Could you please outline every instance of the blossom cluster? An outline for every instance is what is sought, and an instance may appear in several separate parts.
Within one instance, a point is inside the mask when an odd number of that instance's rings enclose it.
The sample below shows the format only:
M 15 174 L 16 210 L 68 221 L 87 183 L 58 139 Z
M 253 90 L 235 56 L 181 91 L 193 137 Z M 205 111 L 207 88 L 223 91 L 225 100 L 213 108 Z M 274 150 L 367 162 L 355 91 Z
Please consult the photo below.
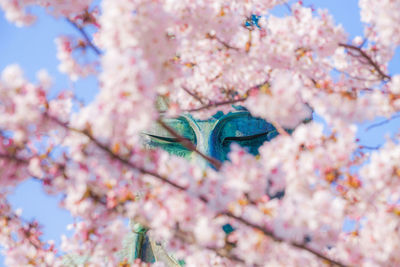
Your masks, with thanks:
M 61 71 L 73 80 L 93 74 L 100 84 L 93 102 L 79 108 L 72 92 L 66 90 L 51 98 L 51 77 L 44 71 L 39 71 L 37 84 L 27 81 L 18 65 L 9 65 L 0 74 L 0 240 L 8 266 L 62 266 L 77 261 L 86 266 L 148 266 L 139 259 L 132 263 L 118 256 L 123 247 L 122 241 L 129 233 L 127 217 L 149 228 L 148 235 L 176 258 L 191 266 L 322 266 L 326 263 L 339 266 L 399 266 L 400 166 L 399 134 L 371 153 L 367 153 L 357 138 L 358 123 L 384 116 L 389 119 L 400 110 L 400 74 L 388 74 L 388 65 L 399 42 L 396 25 L 400 12 L 399 1 L 360 1 L 362 21 L 366 23 L 365 43 L 360 36 L 348 41 L 346 31 L 324 10 L 314 10 L 299 2 L 288 4 L 280 0 L 244 1 L 103 0 L 99 7 L 90 7 L 91 1 L 22 1 L 0 0 L 0 5 L 9 20 L 20 25 L 28 25 L 34 20 L 26 8 L 32 5 L 44 6 L 52 15 L 68 18 L 84 36 L 83 46 L 77 38 L 61 36 L 56 41 Z M 206 168 L 158 149 L 148 150 L 142 145 L 142 133 L 156 122 L 183 112 L 191 112 L 195 118 L 206 118 L 219 110 L 230 112 L 233 105 L 242 105 L 254 116 L 263 118 L 274 126 L 280 135 L 260 146 L 258 157 L 233 143 L 226 162 L 218 164 L 196 151 L 199 155 L 213 163 L 215 168 Z M 39 222 L 23 220 L 23 215 L 11 209 L 6 197 L 26 179 L 36 179 L 48 194 L 63 194 L 60 204 L 77 220 L 68 227 L 74 232 L 70 237 L 63 236 L 61 245 L 58 249 L 52 242 L 43 240 Z M 82 48 L 95 50 L 100 67 L 82 62 L 76 55 Z M 289 7 L 287 16 L 274 16 L 269 10 L 284 3 Z M 94 25 L 97 31 L 93 39 L 85 30 L 86 23 Z M 176 138 L 189 149 L 196 150 L 185 138 Z M 325 123 L 310 121 L 313 112 L 319 115 Z M 352 222 L 355 226 L 349 229 L 345 223 Z
M 2 0 L 0 3 L 0 7 L 4 10 L 6 18 L 10 21 L 14 23 L 18 26 L 25 26 L 30 25 L 34 22 L 36 18 L 29 10 L 32 7 L 36 5 L 46 8 L 48 12 L 57 17 L 62 17 L 60 16 L 68 17 L 76 15 L 82 12 L 90 6 L 92 0 L 77 0 L 71 1 L 61 0 L 63 1 L 55 0 L 57 1 L 51 0 Z

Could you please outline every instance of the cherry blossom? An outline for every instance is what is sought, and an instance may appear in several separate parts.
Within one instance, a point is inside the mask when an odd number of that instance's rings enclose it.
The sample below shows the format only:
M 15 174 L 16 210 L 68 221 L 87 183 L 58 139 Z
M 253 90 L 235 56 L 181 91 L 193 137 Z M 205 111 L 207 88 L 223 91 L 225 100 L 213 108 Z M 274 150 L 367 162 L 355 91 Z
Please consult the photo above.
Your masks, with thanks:
M 37 5 L 41 6 L 47 9 L 48 12 L 57 17 L 62 16 L 68 17 L 71 16 L 76 15 L 88 8 L 92 1 L 90 0 L 76 0 L 72 2 L 63 0 L 64 1 L 42 0 L 1 0 L 0 5 L 6 14 L 6 18 L 10 21 L 16 23 L 17 26 L 24 26 L 32 24 L 35 20 L 35 16 L 28 11 L 31 6 Z
M 173 258 L 190 266 L 390 266 L 399 266 L 399 197 L 400 157 L 399 134 L 388 138 L 384 145 L 369 153 L 358 139 L 359 124 L 381 117 L 388 119 L 398 116 L 400 105 L 400 75 L 388 72 L 389 63 L 399 42 L 398 25 L 399 1 L 378 1 L 360 0 L 361 19 L 365 24 L 365 35 L 349 39 L 345 29 L 336 23 L 328 11 L 304 6 L 301 1 L 183 1 L 104 0 L 99 3 L 90 1 L 28 1 L 0 0 L 7 19 L 19 26 L 28 26 L 36 19 L 29 11 L 30 6 L 42 5 L 52 16 L 66 18 L 77 31 L 75 36 L 60 36 L 55 40 L 60 71 L 74 81 L 90 75 L 97 79 L 99 87 L 93 102 L 80 106 L 74 93 L 67 89 L 51 97 L 52 77 L 44 70 L 38 71 L 36 83 L 28 81 L 18 65 L 10 65 L 0 72 L 0 241 L 7 266 L 61 266 L 79 264 L 90 266 L 149 266 L 138 259 L 131 264 L 118 253 L 124 249 L 123 240 L 132 232 L 126 221 L 131 220 L 149 228 L 147 235 Z M 262 145 L 256 157 L 237 144 L 231 146 L 227 161 L 221 162 L 202 154 L 185 138 L 171 130 L 175 139 L 215 168 L 208 168 L 158 149 L 147 149 L 143 144 L 143 132 L 157 122 L 168 131 L 164 120 L 189 112 L 197 119 L 205 119 L 220 111 L 227 113 L 237 110 L 238 106 L 271 123 L 279 135 Z M 47 193 L 64 195 L 59 204 L 75 218 L 69 227 L 70 235 L 62 237 L 62 244 L 57 247 L 52 240 L 43 240 L 40 222 L 24 220 L 24 213 L 12 209 L 6 198 L 20 183 L 29 179 L 36 179 Z M 271 9 L 286 4 L 287 15 L 277 17 Z M 321 117 L 322 123 L 312 120 L 313 113 Z M 354 227 L 345 227 L 350 221 Z

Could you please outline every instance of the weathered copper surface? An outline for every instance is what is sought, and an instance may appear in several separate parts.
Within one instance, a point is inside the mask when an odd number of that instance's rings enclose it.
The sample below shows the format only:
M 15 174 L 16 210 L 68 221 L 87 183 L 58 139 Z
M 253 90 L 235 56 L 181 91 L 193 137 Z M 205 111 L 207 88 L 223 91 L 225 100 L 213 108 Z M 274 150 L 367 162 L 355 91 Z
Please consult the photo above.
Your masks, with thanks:
M 173 129 L 180 135 L 195 144 L 197 149 L 201 152 L 220 161 L 224 161 L 228 159 L 228 155 L 232 143 L 236 143 L 244 148 L 250 153 L 254 155 L 258 155 L 258 149 L 265 141 L 269 141 L 274 138 L 278 134 L 275 128 L 264 120 L 259 118 L 252 117 L 248 111 L 244 110 L 236 110 L 225 115 L 221 111 L 210 118 L 205 120 L 198 120 L 189 114 L 183 115 L 175 119 L 164 119 L 165 123 Z M 192 161 L 200 162 L 205 166 L 207 163 L 194 152 L 187 149 L 182 144 L 160 125 L 156 125 L 144 134 L 147 136 L 146 143 L 149 148 L 154 148 L 159 147 L 171 153 L 185 158 Z
M 196 149 L 206 155 L 221 161 L 228 160 L 228 156 L 232 143 L 235 143 L 246 149 L 250 154 L 257 155 L 259 147 L 265 142 L 269 141 L 278 135 L 276 129 L 269 123 L 262 119 L 253 117 L 249 112 L 239 107 L 236 111 L 225 114 L 219 112 L 208 119 L 204 120 L 195 119 L 192 115 L 186 114 L 174 119 L 164 119 L 164 122 L 178 134 L 186 139 L 190 140 L 196 147 Z M 212 165 L 195 152 L 188 149 L 179 142 L 179 139 L 173 136 L 165 129 L 161 125 L 157 124 L 151 129 L 144 133 L 145 138 L 145 142 L 149 149 L 162 148 L 170 153 L 187 159 L 205 167 Z M 131 242 L 134 242 L 132 254 L 134 259 L 139 258 L 143 261 L 148 262 L 152 262 L 160 260 L 167 266 L 179 266 L 178 262 L 166 253 L 161 246 L 156 247 L 147 237 L 144 233 L 138 232 Z M 235 230 L 229 225 L 225 225 L 223 230 L 228 234 Z M 144 251 L 148 253 L 141 253 Z

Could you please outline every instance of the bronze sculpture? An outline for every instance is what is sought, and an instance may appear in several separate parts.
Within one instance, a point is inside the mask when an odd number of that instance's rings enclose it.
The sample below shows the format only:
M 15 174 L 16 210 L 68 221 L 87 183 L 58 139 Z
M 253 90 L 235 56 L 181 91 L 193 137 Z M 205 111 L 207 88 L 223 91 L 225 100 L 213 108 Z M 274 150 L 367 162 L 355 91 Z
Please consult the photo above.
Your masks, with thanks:
M 260 118 L 253 117 L 245 108 L 238 106 L 233 106 L 235 110 L 227 114 L 220 111 L 206 120 L 195 119 L 191 114 L 184 114 L 176 118 L 163 119 L 164 127 L 160 124 L 156 124 L 150 129 L 143 133 L 144 143 L 148 149 L 152 149 L 161 148 L 172 154 L 194 161 L 205 168 L 210 167 L 215 167 L 195 152 L 182 145 L 181 140 L 165 129 L 165 125 L 171 129 L 182 138 L 191 142 L 196 148 L 196 150 L 211 158 L 215 159 L 221 162 L 228 160 L 228 155 L 232 143 L 235 143 L 246 149 L 250 154 L 257 155 L 259 147 L 265 142 L 270 141 L 279 134 L 273 125 Z M 184 261 L 178 261 L 165 250 L 162 245 L 155 242 L 146 235 L 147 229 L 143 225 L 131 221 L 131 233 L 127 236 L 123 242 L 123 249 L 117 253 L 122 262 L 129 264 L 133 263 L 137 259 L 149 263 L 160 261 L 169 267 L 178 267 L 183 265 Z M 83 264 L 88 260 L 89 256 L 76 257 L 67 254 L 64 258 L 65 265 L 72 266 Z M 226 234 L 229 234 L 235 230 L 229 224 L 222 227 Z M 280 192 L 272 197 L 283 197 L 284 192 Z
M 253 117 L 247 110 L 241 107 L 235 107 L 234 111 L 227 114 L 219 112 L 205 120 L 201 120 L 195 119 L 191 114 L 185 114 L 173 119 L 164 119 L 163 122 L 175 132 L 182 137 L 195 145 L 196 149 L 205 155 L 222 162 L 228 159 L 228 154 L 232 143 L 236 143 L 245 148 L 250 153 L 254 155 L 258 155 L 258 149 L 264 142 L 269 141 L 279 134 L 273 125 L 260 118 Z M 131 262 L 138 258 L 145 262 L 149 262 L 162 261 L 166 266 L 173 267 L 180 266 L 180 263 L 171 256 L 163 249 L 161 245 L 155 243 L 146 236 L 147 229 L 143 228 L 140 224 L 134 224 L 132 235 L 127 243 L 131 245 L 124 254 L 124 258 Z M 198 156 L 196 152 L 190 150 L 181 144 L 180 140 L 174 136 L 161 125 L 157 124 L 151 129 L 143 134 L 146 138 L 145 143 L 149 149 L 161 148 L 172 154 L 194 161 L 205 168 L 214 166 L 203 158 Z M 228 234 L 234 230 L 230 225 L 224 225 L 223 230 Z M 271 197 L 283 197 L 283 191 L 277 195 Z

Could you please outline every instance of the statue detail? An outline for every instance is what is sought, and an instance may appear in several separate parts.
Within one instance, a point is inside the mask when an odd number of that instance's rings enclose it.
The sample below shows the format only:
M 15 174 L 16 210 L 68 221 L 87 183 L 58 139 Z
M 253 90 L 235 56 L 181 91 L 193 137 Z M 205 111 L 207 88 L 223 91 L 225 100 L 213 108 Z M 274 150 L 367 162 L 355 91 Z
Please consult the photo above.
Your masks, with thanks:
M 220 111 L 208 119 L 204 120 L 195 119 L 191 114 L 185 114 L 177 118 L 167 119 L 162 120 L 177 133 L 195 145 L 197 150 L 204 154 L 222 162 L 228 160 L 228 155 L 232 143 L 236 143 L 247 150 L 250 154 L 257 155 L 259 147 L 265 142 L 271 140 L 279 134 L 272 124 L 271 124 L 260 118 L 253 117 L 248 111 L 240 107 L 234 107 L 236 110 L 225 115 Z M 123 257 L 129 259 L 131 263 L 138 258 L 145 262 L 149 262 L 162 261 L 167 267 L 176 267 L 181 265 L 163 249 L 161 245 L 157 245 L 146 236 L 146 229 L 137 223 L 136 228 L 141 231 L 133 230 L 133 235 L 127 243 L 131 246 L 130 252 Z M 145 143 L 149 149 L 161 148 L 172 154 L 188 159 L 203 167 L 213 167 L 210 163 L 201 157 L 195 152 L 189 150 L 179 142 L 177 138 L 173 136 L 165 129 L 160 125 L 154 125 L 153 128 L 142 134 L 146 138 Z M 230 233 L 235 230 L 229 225 L 222 227 L 226 234 Z M 278 195 L 273 197 L 283 197 L 283 192 Z
M 206 120 L 195 119 L 192 115 L 188 114 L 181 115 L 177 118 L 167 118 L 163 119 L 164 123 L 182 137 L 188 140 L 195 145 L 196 149 L 205 155 L 218 160 L 221 162 L 228 160 L 228 155 L 232 143 L 235 143 L 246 149 L 250 154 L 257 155 L 259 147 L 265 142 L 270 141 L 278 135 L 277 130 L 271 124 L 260 118 L 253 117 L 247 110 L 241 107 L 233 106 L 236 110 L 225 115 L 221 110 Z M 177 261 L 164 249 L 162 245 L 153 241 L 146 235 L 147 229 L 140 224 L 131 221 L 131 233 L 127 236 L 123 242 L 123 249 L 117 253 L 123 263 L 132 264 L 137 259 L 147 263 L 162 262 L 169 267 L 179 267 L 185 264 L 183 261 Z M 179 139 L 171 135 L 162 125 L 157 124 L 143 134 L 145 145 L 150 149 L 161 148 L 172 154 L 188 159 L 203 167 L 214 167 L 210 163 L 200 156 L 195 152 L 188 149 L 182 145 Z M 89 256 L 76 257 L 76 256 L 67 255 L 63 258 L 66 266 L 74 266 L 83 264 L 88 260 Z M 227 235 L 235 230 L 228 224 L 223 226 L 223 230 Z M 279 192 L 278 194 L 270 197 L 282 198 L 285 192 Z
M 205 120 L 198 120 L 194 118 L 189 114 L 181 116 L 175 119 L 164 119 L 164 122 L 173 129 L 180 135 L 189 140 L 195 145 L 198 150 L 206 155 L 221 161 L 226 161 L 232 143 L 236 143 L 247 149 L 250 154 L 258 155 L 258 149 L 265 141 L 269 141 L 279 134 L 274 127 L 263 119 L 252 117 L 248 111 L 240 109 L 225 115 L 221 112 L 217 113 L 210 118 Z M 187 149 L 175 138 L 170 134 L 160 125 L 156 125 L 151 129 L 143 134 L 148 137 L 146 141 L 148 148 L 154 148 L 159 147 L 172 154 L 183 157 L 191 161 L 201 162 L 204 167 L 207 163 L 194 152 Z

